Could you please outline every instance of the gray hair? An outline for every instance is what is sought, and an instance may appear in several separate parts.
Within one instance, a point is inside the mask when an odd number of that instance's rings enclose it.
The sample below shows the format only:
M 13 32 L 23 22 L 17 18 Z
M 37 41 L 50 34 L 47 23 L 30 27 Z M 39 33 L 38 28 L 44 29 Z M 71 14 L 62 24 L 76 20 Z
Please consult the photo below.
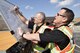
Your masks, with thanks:
M 39 12 L 36 14 L 41 14 L 42 15 L 41 19 L 42 17 L 42 22 L 45 22 L 46 17 L 44 12 Z

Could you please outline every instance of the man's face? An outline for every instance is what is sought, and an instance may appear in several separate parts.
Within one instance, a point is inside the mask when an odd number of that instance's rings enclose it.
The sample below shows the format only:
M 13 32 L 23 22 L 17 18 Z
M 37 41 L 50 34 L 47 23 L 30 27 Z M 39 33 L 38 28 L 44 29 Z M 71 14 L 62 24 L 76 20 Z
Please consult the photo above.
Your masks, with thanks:
M 66 21 L 66 17 L 65 14 L 66 10 L 62 9 L 56 14 L 56 15 L 53 22 L 54 24 L 58 24 L 62 23 Z
M 42 15 L 39 13 L 35 15 L 34 19 L 34 23 L 37 24 L 41 23 L 42 21 Z

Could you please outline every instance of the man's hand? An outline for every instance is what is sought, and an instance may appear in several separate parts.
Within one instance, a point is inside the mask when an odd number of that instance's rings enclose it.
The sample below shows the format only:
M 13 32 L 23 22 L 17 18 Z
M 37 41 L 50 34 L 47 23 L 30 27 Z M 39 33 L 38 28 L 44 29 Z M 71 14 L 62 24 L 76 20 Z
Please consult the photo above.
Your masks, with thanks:
M 13 11 L 16 11 L 14 12 L 19 13 L 19 7 L 18 6 L 14 6 Z
M 15 7 L 11 8 L 11 12 L 13 12 L 17 14 L 21 12 L 19 12 L 19 7 L 17 6 L 13 6 Z

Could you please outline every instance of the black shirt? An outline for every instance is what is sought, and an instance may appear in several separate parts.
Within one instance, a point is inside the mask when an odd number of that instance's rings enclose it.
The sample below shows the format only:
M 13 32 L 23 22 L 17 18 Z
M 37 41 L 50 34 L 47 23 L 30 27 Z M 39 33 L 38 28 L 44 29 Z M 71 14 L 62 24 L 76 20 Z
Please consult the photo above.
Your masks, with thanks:
M 61 31 L 57 29 L 54 30 L 46 29 L 43 34 L 39 34 L 40 38 L 40 42 L 39 45 L 43 47 L 45 47 L 47 43 L 52 42 L 52 43 L 56 43 L 62 51 L 66 46 L 67 46 L 70 41 L 67 35 L 66 35 Z M 45 43 L 46 43 L 46 44 L 45 45 Z
M 32 30 L 33 30 L 34 24 L 34 22 L 29 21 L 28 28 Z M 36 29 L 35 34 L 37 32 L 44 23 L 43 22 L 40 26 L 36 26 Z M 32 34 L 32 31 L 31 32 Z
M 34 22 L 30 21 L 29 20 L 28 27 L 29 29 L 33 30 Z

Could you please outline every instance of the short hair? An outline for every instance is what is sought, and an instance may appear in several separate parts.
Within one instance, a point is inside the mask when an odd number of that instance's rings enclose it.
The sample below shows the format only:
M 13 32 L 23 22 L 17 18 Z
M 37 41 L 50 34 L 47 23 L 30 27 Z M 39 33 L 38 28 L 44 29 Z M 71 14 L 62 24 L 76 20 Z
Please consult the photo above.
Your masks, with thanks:
M 45 22 L 46 17 L 44 12 L 39 12 L 36 14 L 41 14 L 42 16 L 42 22 Z
M 63 7 L 64 8 L 60 8 L 66 10 L 65 14 L 67 18 L 67 21 L 66 21 L 68 25 L 71 21 L 72 23 L 72 19 L 73 21 L 75 14 L 74 16 L 74 12 L 70 9 Z

